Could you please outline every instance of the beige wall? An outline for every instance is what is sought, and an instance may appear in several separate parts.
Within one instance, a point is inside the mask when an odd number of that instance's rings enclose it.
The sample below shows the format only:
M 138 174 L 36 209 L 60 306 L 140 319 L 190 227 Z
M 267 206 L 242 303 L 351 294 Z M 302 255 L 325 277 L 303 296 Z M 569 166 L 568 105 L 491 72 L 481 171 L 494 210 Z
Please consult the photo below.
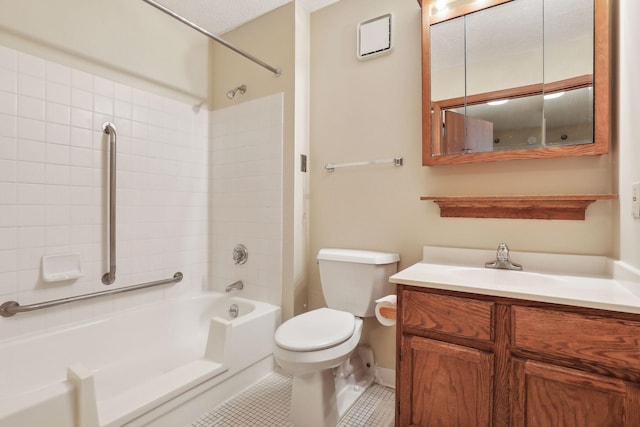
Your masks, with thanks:
M 382 0 L 344 0 L 314 13 L 311 18 L 311 158 L 309 292 L 310 308 L 324 305 L 314 256 L 321 247 L 359 248 L 399 252 L 401 257 L 400 269 L 420 261 L 422 245 L 449 246 L 492 249 L 504 240 L 513 251 L 530 251 L 609 255 L 614 254 L 615 202 L 596 202 L 588 208 L 586 221 L 563 221 L 439 218 L 439 208 L 433 203 L 419 201 L 421 195 L 498 195 L 608 193 L 614 190 L 613 156 L 430 167 L 421 166 L 421 77 L 420 10 L 415 0 L 386 1 Z M 395 23 L 395 47 L 391 54 L 361 63 L 355 58 L 356 26 L 360 22 L 389 12 L 393 12 Z M 365 339 L 372 344 L 379 365 L 390 369 L 395 367 L 395 334 L 393 328 L 383 328 L 374 320 L 366 320 Z M 342 169 L 329 174 L 323 169 L 326 163 L 395 157 L 403 156 L 406 164 L 399 169 L 388 166 Z
M 205 101 L 209 90 L 208 47 L 209 39 L 141 1 L 121 0 L 19 0 L 0 0 L 0 41 L 3 45 L 146 90 L 197 104 Z

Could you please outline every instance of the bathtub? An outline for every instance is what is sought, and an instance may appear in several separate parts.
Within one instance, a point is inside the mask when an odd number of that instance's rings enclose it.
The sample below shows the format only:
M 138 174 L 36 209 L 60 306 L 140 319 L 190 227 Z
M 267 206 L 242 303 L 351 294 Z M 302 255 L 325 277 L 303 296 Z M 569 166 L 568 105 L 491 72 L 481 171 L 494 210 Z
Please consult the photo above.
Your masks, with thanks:
M 162 426 L 185 425 L 218 403 L 270 372 L 273 368 L 272 355 L 273 335 L 280 321 L 280 308 L 273 305 L 211 292 L 197 294 L 160 302 L 99 318 L 5 341 L 0 343 L 0 363 L 5 370 L 0 391 L 0 426 L 103 427 L 151 425 Z M 238 318 L 232 318 L 228 312 L 232 303 L 238 306 Z

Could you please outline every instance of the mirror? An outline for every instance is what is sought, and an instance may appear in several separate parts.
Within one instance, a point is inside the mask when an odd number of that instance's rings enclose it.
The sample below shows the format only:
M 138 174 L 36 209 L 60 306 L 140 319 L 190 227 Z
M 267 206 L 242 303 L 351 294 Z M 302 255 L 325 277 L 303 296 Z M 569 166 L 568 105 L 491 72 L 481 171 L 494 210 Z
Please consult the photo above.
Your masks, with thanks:
M 423 20 L 429 22 L 423 29 L 423 165 L 603 154 L 609 151 L 609 57 L 610 45 L 609 22 L 610 11 L 609 0 L 494 0 L 490 1 L 438 0 L 423 6 Z

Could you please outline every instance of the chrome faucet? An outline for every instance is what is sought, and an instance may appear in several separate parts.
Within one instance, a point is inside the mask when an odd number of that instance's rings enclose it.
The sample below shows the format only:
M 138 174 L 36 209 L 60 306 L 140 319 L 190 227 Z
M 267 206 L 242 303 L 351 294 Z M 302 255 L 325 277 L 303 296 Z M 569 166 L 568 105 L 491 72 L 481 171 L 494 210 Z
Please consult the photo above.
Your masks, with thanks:
M 500 269 L 515 270 L 521 271 L 523 269 L 521 264 L 514 263 L 510 260 L 509 255 L 509 249 L 505 243 L 500 243 L 497 250 L 496 257 L 496 261 L 490 261 L 485 263 L 485 267 L 488 268 Z
M 237 281 L 229 285 L 225 288 L 225 292 L 230 292 L 235 289 L 240 290 L 242 290 L 244 286 L 242 281 L 240 280 Z

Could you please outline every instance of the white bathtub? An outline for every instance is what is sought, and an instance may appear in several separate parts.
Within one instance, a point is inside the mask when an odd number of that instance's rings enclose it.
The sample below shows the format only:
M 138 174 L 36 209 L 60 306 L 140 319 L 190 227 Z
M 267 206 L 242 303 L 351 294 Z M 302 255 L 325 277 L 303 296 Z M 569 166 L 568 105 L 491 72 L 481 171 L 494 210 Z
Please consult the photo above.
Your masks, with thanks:
M 272 345 L 274 332 L 280 321 L 280 307 L 240 298 L 231 298 L 219 293 L 203 293 L 164 301 L 85 322 L 0 342 L 0 353 L 6 370 L 0 390 L 0 426 L 92 427 L 153 425 L 172 426 L 186 424 L 213 406 L 267 373 L 272 367 Z M 232 319 L 228 312 L 231 303 L 239 306 L 239 317 Z

